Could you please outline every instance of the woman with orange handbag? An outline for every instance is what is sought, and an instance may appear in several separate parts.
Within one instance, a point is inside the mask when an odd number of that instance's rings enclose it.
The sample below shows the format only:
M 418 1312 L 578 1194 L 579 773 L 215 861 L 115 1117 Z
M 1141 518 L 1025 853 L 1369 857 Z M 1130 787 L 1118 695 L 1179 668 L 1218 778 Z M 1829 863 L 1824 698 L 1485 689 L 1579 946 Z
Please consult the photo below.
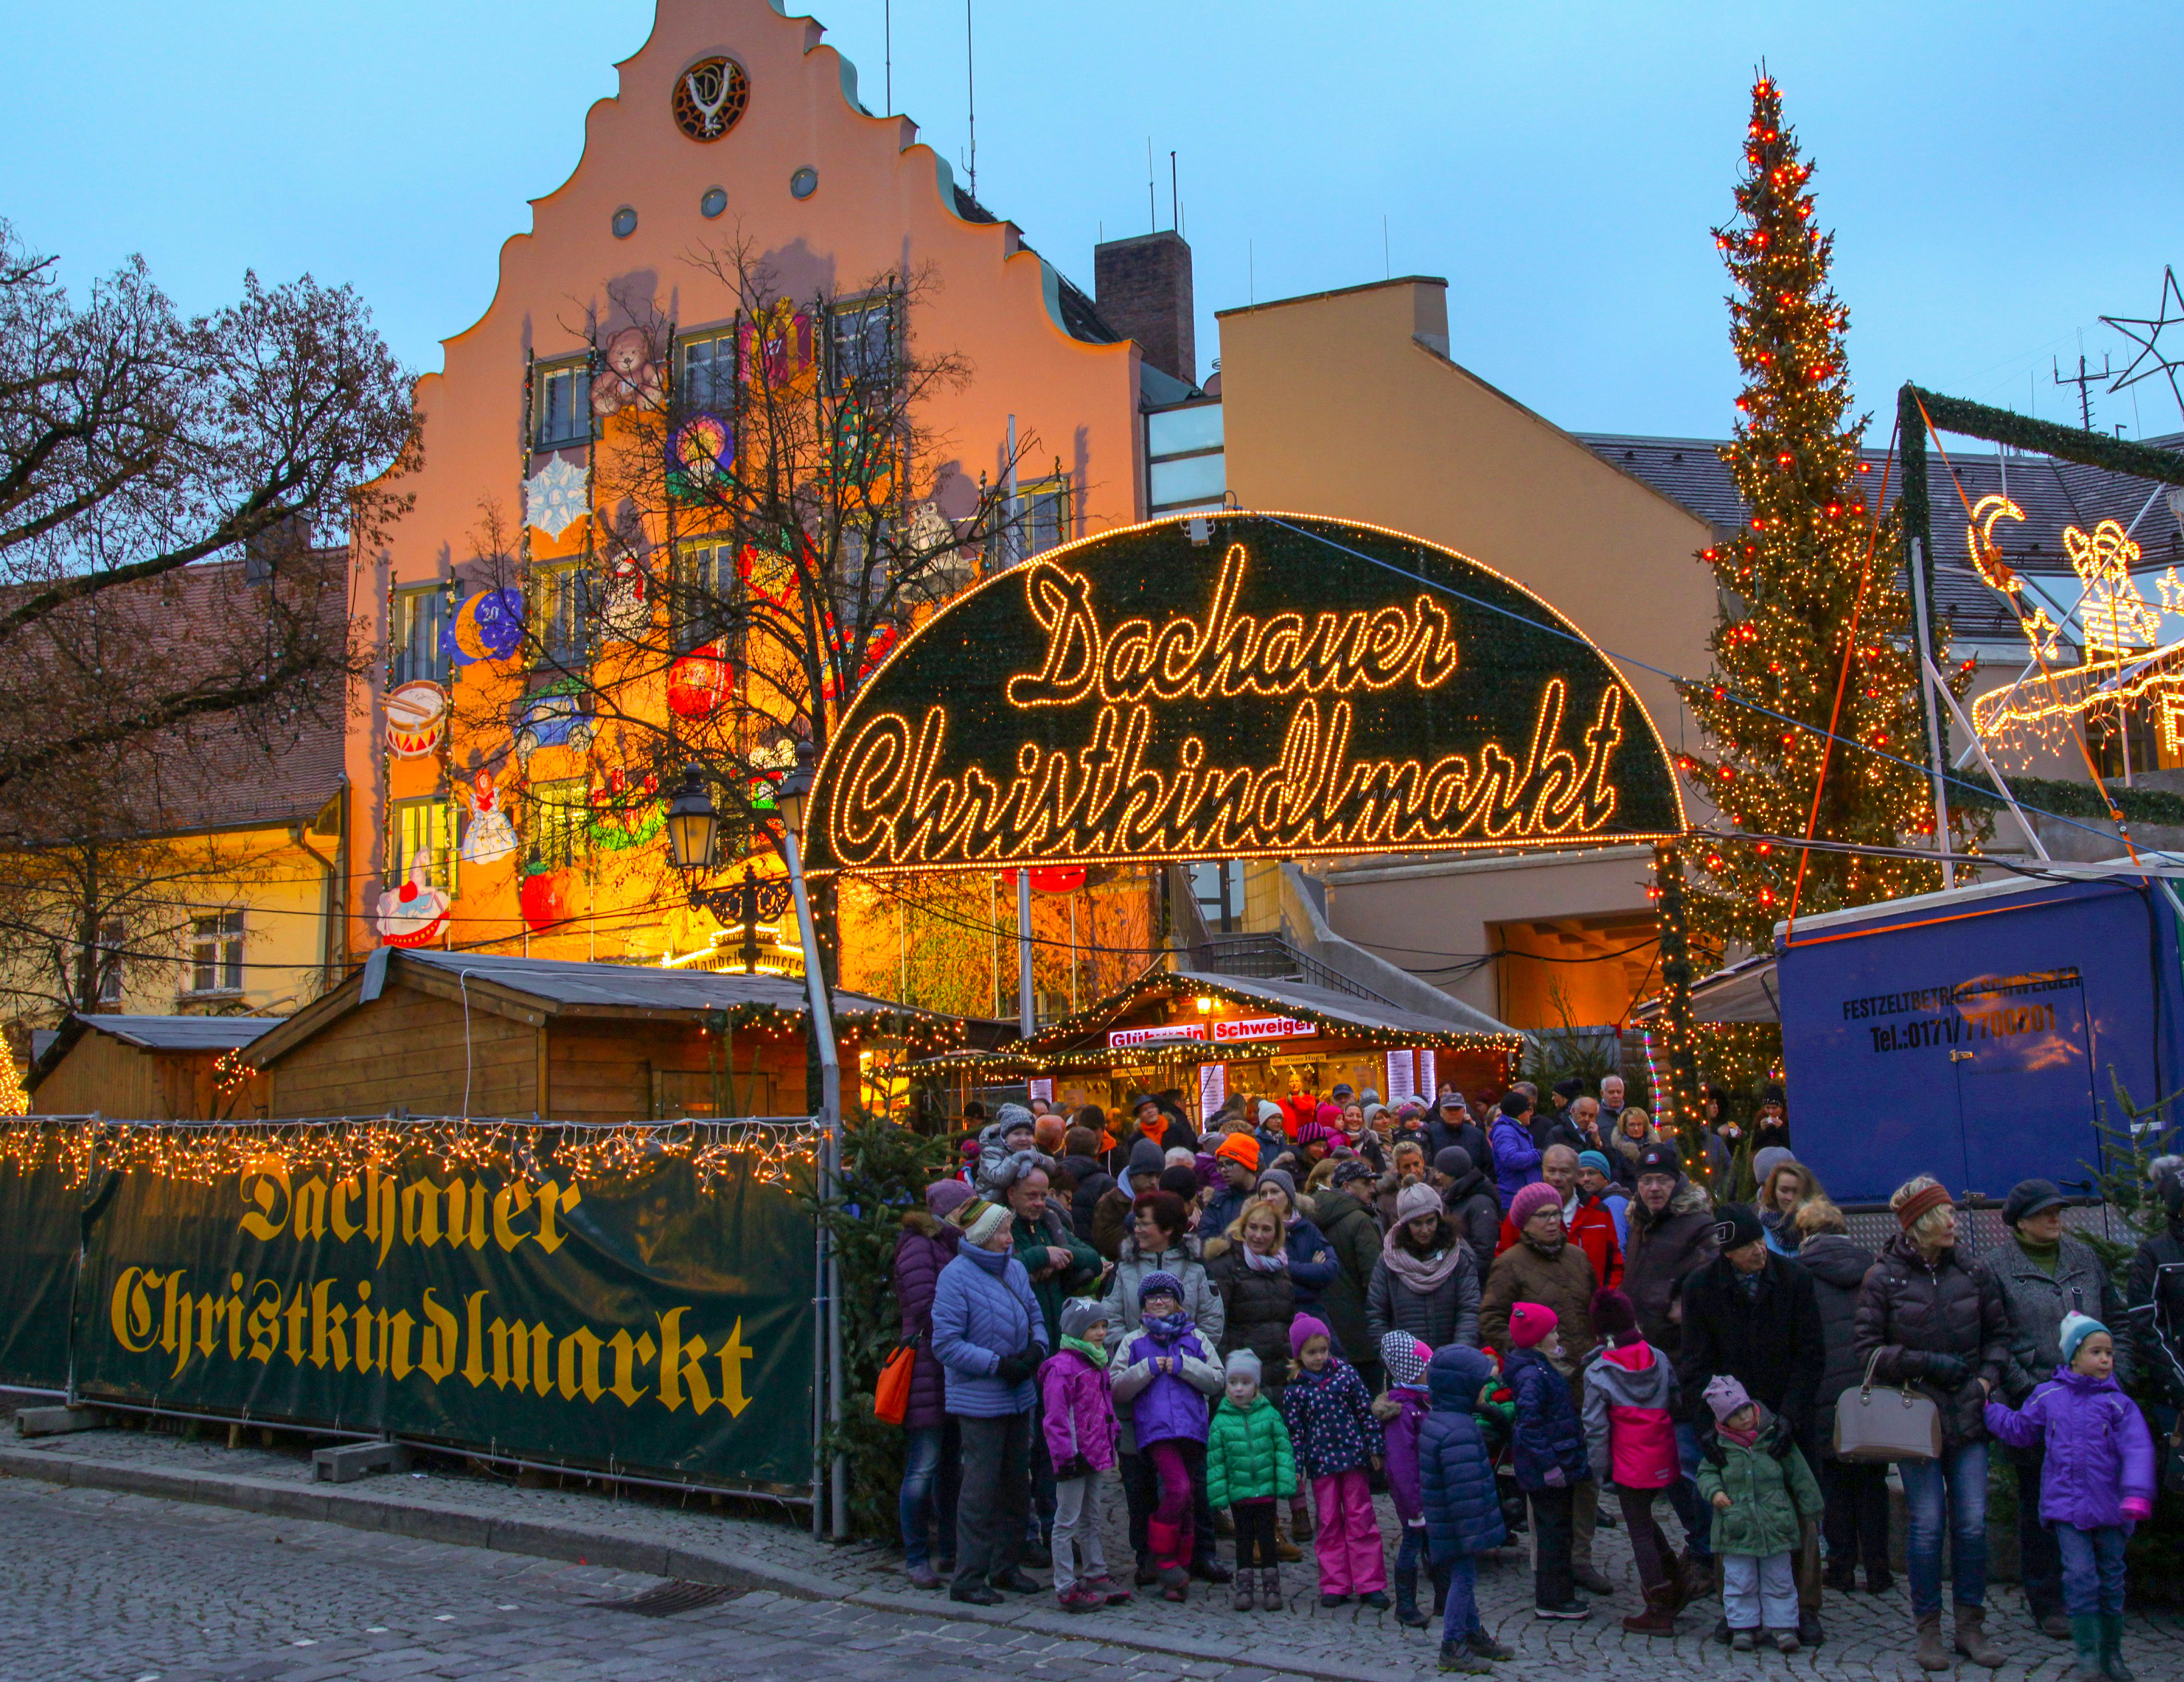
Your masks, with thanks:
M 905 1573 L 914 1587 L 939 1590 L 953 1570 L 955 1476 L 950 1474 L 944 1370 L 931 1348 L 932 1307 L 939 1271 L 955 1257 L 961 1234 L 948 1218 L 972 1196 L 969 1185 L 950 1178 L 928 1187 L 924 1208 L 906 1210 L 901 1218 L 893 1273 L 903 1343 L 912 1350 L 908 1390 L 900 1421 L 907 1433 L 905 1467 L 899 1497 L 899 1518 L 905 1552 Z M 939 1568 L 933 1567 L 933 1545 L 928 1534 L 937 1522 Z

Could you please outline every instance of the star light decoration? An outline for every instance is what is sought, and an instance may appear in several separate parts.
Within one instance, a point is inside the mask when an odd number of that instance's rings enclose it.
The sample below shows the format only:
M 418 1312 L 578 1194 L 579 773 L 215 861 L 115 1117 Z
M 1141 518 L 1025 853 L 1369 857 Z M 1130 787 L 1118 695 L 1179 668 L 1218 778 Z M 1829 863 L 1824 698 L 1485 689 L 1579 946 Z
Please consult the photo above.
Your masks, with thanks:
M 2141 347 L 2131 362 L 2111 381 L 2110 390 L 2117 393 L 2159 373 L 2167 379 L 2180 410 L 2184 414 L 2184 391 L 2179 388 L 2177 375 L 2184 362 L 2164 356 L 2158 346 L 2162 330 L 2171 326 L 2184 327 L 2184 287 L 2181 288 L 2172 266 L 2165 265 L 2160 299 L 2155 318 L 2135 318 L 2103 316 L 2098 319 Z
M 526 522 L 557 539 L 571 526 L 587 516 L 586 473 L 566 457 L 557 456 L 523 483 Z

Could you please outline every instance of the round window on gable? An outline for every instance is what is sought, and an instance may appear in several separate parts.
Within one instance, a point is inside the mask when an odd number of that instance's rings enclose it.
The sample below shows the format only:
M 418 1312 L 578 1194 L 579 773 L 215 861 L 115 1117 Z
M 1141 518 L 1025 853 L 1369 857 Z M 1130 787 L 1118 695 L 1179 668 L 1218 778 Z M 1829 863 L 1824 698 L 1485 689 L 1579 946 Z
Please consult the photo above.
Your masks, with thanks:
M 723 188 L 716 186 L 706 190 L 702 196 L 699 207 L 701 214 L 706 219 L 716 219 L 723 214 L 727 207 L 727 197 Z
M 638 214 L 633 208 L 626 205 L 616 210 L 611 220 L 611 230 L 616 238 L 625 239 L 633 235 L 638 225 Z
M 793 197 L 800 200 L 807 199 L 816 193 L 818 184 L 818 175 L 815 169 L 806 166 L 794 170 L 790 182 L 790 188 Z

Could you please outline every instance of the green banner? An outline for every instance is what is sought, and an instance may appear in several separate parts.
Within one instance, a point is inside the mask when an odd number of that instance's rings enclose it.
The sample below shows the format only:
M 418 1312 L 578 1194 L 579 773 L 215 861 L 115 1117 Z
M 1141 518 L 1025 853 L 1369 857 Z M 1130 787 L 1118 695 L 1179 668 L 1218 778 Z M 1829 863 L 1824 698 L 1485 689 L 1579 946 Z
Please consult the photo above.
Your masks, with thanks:
M 592 1151 L 581 1170 L 542 1154 L 522 1176 L 415 1148 L 349 1175 L 287 1165 L 278 1155 L 199 1182 L 137 1160 L 67 1193 L 67 1222 L 88 1210 L 83 1272 L 73 1294 L 43 1284 L 31 1327 L 14 1331 L 27 1361 L 66 1343 L 81 1397 L 441 1442 L 521 1459 L 807 1494 L 811 1482 L 814 1383 L 814 1222 L 776 1165 L 762 1176 L 749 1156 L 709 1151 L 703 1181 L 688 1157 L 639 1151 L 627 1166 Z M 0 1227 L 6 1277 L 36 1287 L 52 1271 L 43 1256 L 21 1254 L 21 1234 L 47 1232 L 51 1170 L 0 1167 L 0 1209 L 35 1206 L 36 1220 Z
M 0 1161 L 0 1384 L 58 1391 L 65 1389 L 68 1381 L 70 1306 L 81 1232 L 81 1193 L 70 1185 L 70 1175 L 60 1163 L 47 1160 L 20 1167 Z

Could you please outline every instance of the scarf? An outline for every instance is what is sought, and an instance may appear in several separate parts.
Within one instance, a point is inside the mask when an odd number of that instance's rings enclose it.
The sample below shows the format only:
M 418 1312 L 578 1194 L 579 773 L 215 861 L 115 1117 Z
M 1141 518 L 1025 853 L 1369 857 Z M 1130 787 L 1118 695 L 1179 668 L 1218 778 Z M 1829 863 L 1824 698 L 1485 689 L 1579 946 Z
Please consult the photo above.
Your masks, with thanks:
M 1522 1240 L 1526 1245 L 1544 1259 L 1552 1260 L 1557 1257 L 1568 1242 L 1566 1236 L 1559 1236 L 1551 1241 L 1542 1242 L 1526 1234 Z
M 1093 1344 L 1066 1334 L 1061 1339 L 1062 1348 L 1077 1351 L 1095 1367 L 1104 1369 L 1108 1364 L 1108 1352 L 1104 1345 Z
M 1192 1328 L 1192 1322 L 1185 1313 L 1178 1311 L 1168 1316 L 1143 1316 L 1140 1319 L 1140 1328 L 1153 1338 L 1156 1342 L 1165 1344 L 1174 1343 Z
M 1289 1260 L 1285 1250 L 1278 1250 L 1269 1255 L 1262 1254 L 1245 1243 L 1240 1249 L 1248 1270 L 1261 1273 L 1287 1272 Z
M 1468 1252 L 1468 1248 L 1453 1243 L 1428 1257 L 1420 1258 L 1400 1242 L 1401 1228 L 1388 1234 L 1384 1242 L 1383 1261 L 1389 1271 L 1415 1294 L 1424 1294 L 1435 1291 L 1449 1279 Z
M 1755 1444 L 1760 1428 L 1756 1425 L 1753 1428 L 1743 1431 L 1735 1430 L 1724 1423 L 1717 1426 L 1718 1435 L 1743 1448 L 1749 1449 Z

